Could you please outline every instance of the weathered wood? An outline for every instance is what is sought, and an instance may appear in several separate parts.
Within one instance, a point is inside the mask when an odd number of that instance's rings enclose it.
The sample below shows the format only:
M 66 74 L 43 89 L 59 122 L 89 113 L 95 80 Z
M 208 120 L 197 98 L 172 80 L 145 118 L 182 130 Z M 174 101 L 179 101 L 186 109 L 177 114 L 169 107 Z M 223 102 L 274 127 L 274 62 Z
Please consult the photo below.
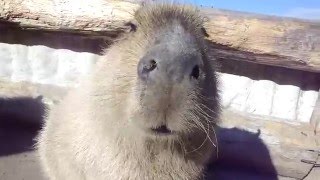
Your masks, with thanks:
M 305 21 L 291 18 L 284 18 L 237 12 L 208 9 L 202 9 L 202 13 L 208 17 L 208 22 L 205 24 L 212 43 L 212 50 L 217 49 L 218 58 L 247 61 L 269 65 L 285 67 L 309 71 L 320 72 L 320 22 Z
M 216 131 L 218 140 L 218 165 L 236 168 L 246 168 L 257 171 L 261 173 L 267 173 L 272 174 L 276 173 L 281 176 L 296 178 L 302 178 L 311 170 L 312 164 L 302 162 L 302 160 L 311 161 L 316 161 L 318 154 L 319 146 L 316 142 L 320 137 L 313 133 L 313 128 L 306 123 L 299 123 L 291 124 L 282 120 L 276 121 L 276 119 L 266 120 L 259 117 L 254 117 L 247 114 L 242 114 L 238 112 L 233 112 L 225 109 L 221 121 Z M 0 81 L 0 95 L 12 98 L 22 96 L 28 96 L 35 97 L 43 95 L 46 104 L 50 106 L 57 103 L 65 96 L 67 89 L 45 85 L 35 84 L 24 82 L 14 83 L 12 82 Z M 21 110 L 20 108 L 17 112 L 19 116 Z
M 126 29 L 124 25 L 132 16 L 132 14 L 139 4 L 124 1 L 110 0 L 97 0 L 89 1 L 67 0 L 0 0 L 0 20 L 10 23 L 13 25 L 21 27 L 25 29 L 36 29 L 52 31 L 73 31 L 85 33 L 90 33 L 99 32 L 102 34 L 106 33 L 107 36 L 112 36 Z
M 212 55 L 221 60 L 239 60 L 257 63 L 303 70 L 315 72 L 320 72 L 320 23 L 289 18 L 283 18 L 227 11 L 205 8 L 200 8 L 201 13 L 206 16 L 208 20 L 205 25 L 210 36 L 208 40 L 211 44 Z M 71 32 L 102 36 L 112 39 L 127 30 L 125 23 L 131 20 L 133 12 L 140 6 L 134 1 L 98 0 L 90 1 L 66 0 L 0 0 L 0 20 L 3 24 L 25 29 Z

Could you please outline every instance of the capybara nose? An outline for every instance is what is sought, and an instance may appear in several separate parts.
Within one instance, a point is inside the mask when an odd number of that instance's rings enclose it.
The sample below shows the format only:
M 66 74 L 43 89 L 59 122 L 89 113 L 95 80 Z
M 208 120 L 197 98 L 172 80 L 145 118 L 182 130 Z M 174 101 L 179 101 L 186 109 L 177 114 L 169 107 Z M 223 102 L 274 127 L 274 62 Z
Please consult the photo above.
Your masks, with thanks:
M 190 53 L 174 52 L 160 46 L 153 49 L 143 57 L 140 60 L 138 64 L 138 76 L 141 80 L 149 82 L 162 82 L 169 79 L 172 83 L 180 83 L 185 80 L 198 79 L 200 74 L 200 68 L 198 64 L 200 58 L 195 55 Z

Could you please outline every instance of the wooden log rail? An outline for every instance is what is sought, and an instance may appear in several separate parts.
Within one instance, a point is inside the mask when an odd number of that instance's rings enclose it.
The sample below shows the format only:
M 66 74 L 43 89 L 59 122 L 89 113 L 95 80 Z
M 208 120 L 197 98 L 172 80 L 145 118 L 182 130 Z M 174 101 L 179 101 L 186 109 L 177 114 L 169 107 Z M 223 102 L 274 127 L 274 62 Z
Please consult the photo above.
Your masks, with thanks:
M 315 72 L 320 72 L 320 22 L 316 22 L 289 18 L 284 18 L 228 11 L 206 8 L 199 8 L 201 13 L 206 17 L 207 21 L 205 25 L 210 36 L 208 39 L 211 44 L 212 55 L 221 60 L 238 60 L 283 67 Z M 97 0 L 90 1 L 78 0 L 0 0 L 0 20 L 1 24 L 9 25 L 25 29 L 48 31 L 58 31 L 80 33 L 101 36 L 112 39 L 127 30 L 125 23 L 131 20 L 134 12 L 140 5 L 135 1 Z

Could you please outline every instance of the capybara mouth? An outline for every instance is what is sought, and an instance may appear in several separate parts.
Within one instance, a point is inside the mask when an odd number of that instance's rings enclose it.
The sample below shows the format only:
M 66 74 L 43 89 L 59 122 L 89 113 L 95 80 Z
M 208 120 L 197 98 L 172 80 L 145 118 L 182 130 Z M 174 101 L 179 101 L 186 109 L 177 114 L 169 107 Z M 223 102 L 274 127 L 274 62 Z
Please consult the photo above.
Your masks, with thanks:
M 175 133 L 169 129 L 168 128 L 166 125 L 163 125 L 155 128 L 151 128 L 151 131 L 156 134 L 163 135 L 167 135 Z

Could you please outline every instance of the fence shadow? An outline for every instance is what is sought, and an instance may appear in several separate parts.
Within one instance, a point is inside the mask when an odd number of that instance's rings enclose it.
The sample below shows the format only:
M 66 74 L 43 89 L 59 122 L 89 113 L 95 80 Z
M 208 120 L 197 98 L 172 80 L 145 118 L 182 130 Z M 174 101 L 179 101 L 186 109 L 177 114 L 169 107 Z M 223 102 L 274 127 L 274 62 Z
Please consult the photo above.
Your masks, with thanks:
M 40 96 L 36 98 L 27 97 L 5 98 L 0 98 L 0 152 L 0 156 L 4 156 L 33 150 L 34 139 L 37 135 L 38 131 L 41 127 L 42 122 L 45 111 L 45 106 L 42 102 L 42 97 Z
M 263 141 L 259 138 L 260 132 L 254 133 L 244 130 L 237 128 L 225 128 L 219 127 L 216 129 L 219 148 L 219 157 L 217 161 L 209 165 L 207 169 L 207 175 L 206 180 L 216 179 L 237 180 L 241 179 L 250 180 L 278 180 L 277 172 L 272 162 L 269 151 Z

